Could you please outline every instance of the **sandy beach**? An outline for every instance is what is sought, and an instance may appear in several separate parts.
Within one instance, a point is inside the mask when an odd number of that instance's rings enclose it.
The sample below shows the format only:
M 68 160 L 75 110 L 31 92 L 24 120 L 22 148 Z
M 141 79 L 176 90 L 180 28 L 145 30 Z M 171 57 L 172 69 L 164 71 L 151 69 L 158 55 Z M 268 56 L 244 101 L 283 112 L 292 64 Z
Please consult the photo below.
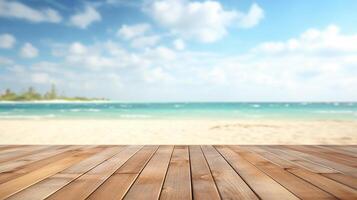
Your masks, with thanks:
M 299 121 L 295 120 L 220 120 L 194 119 L 162 120 L 161 119 L 129 120 L 46 120 L 43 119 L 39 120 L 0 120 L 0 144 L 346 144 L 357 144 L 357 121 L 338 120 L 317 120 L 313 121 L 303 120 Z

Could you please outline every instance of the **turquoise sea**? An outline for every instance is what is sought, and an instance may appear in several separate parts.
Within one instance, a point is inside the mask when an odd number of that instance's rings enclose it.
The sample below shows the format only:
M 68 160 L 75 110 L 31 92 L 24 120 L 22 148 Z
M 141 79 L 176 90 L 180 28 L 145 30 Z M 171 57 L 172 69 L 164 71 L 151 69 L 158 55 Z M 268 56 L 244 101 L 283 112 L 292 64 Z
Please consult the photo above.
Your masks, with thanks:
M 290 103 L 257 103 L 196 103 L 125 103 L 117 102 L 65 103 L 17 103 L 0 103 L 0 119 L 50 119 L 54 118 L 69 119 L 170 119 L 183 118 L 187 119 L 196 118 L 221 119 L 314 119 L 353 120 L 357 120 L 357 103 L 336 103 Z

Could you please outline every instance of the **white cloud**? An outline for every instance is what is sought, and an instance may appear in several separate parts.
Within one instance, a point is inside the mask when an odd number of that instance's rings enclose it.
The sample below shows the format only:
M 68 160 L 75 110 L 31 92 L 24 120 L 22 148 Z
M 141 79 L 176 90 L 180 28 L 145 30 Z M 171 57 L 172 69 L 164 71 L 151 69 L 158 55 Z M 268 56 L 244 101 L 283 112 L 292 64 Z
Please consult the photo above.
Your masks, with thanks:
M 91 6 L 86 6 L 84 10 L 75 14 L 76 15 L 71 16 L 70 21 L 71 24 L 79 28 L 84 29 L 88 27 L 91 24 L 97 21 L 99 21 L 101 20 L 101 16 L 99 12 L 93 7 Z
M 66 46 L 60 66 L 67 66 L 68 71 L 79 67 L 91 69 L 82 71 L 91 75 L 78 74 L 66 75 L 66 79 L 70 79 L 74 84 L 100 74 L 115 74 L 115 76 L 106 75 L 101 78 L 93 78 L 99 82 L 87 83 L 88 88 L 96 88 L 106 82 L 113 84 L 122 85 L 125 90 L 136 91 L 135 89 L 145 87 L 149 91 L 147 95 L 163 95 L 162 91 L 175 91 L 175 96 L 167 95 L 171 98 L 178 97 L 186 100 L 188 95 L 192 101 L 196 99 L 209 100 L 213 95 L 220 100 L 247 100 L 274 101 L 283 99 L 287 101 L 317 100 L 321 101 L 328 100 L 346 100 L 357 99 L 357 70 L 357 49 L 357 34 L 343 34 L 337 26 L 332 25 L 322 29 L 310 29 L 285 41 L 275 41 L 259 44 L 248 52 L 236 55 L 226 55 L 214 52 L 199 52 L 175 49 L 173 44 L 171 48 L 165 46 L 149 47 L 139 51 L 122 48 L 120 44 L 110 41 L 91 44 L 85 44 L 77 42 Z M 139 97 L 141 93 L 123 91 L 123 96 Z M 35 72 L 52 72 L 46 69 L 39 70 Z
M 57 23 L 61 22 L 62 18 L 61 16 L 57 11 L 50 8 L 43 9 L 39 10 L 32 8 L 26 5 L 19 2 L 3 0 L 1 0 L 0 3 L 0 17 L 14 18 L 23 19 L 32 22 L 36 23 L 43 22 Z
M 119 68 L 123 65 L 121 60 L 124 56 L 130 57 L 126 52 L 117 45 L 110 41 L 106 43 L 100 43 L 92 45 L 86 45 L 79 42 L 74 42 L 69 45 L 63 47 L 63 49 L 58 49 L 54 51 L 60 52 L 58 55 L 64 58 L 67 63 L 72 66 L 79 67 L 83 67 L 88 68 L 92 70 L 103 70 L 107 68 Z
M 150 30 L 151 28 L 150 24 L 144 23 L 139 23 L 141 24 L 129 25 L 122 25 L 120 29 L 118 30 L 117 34 L 118 36 L 123 38 L 127 40 L 132 39 L 136 37 L 142 36 Z
M 131 46 L 135 48 L 140 48 L 154 46 L 159 42 L 160 38 L 158 35 L 152 35 L 150 36 L 143 36 L 134 38 L 131 42 Z
M 148 82 L 163 82 L 172 81 L 173 79 L 173 77 L 162 69 L 163 68 L 156 67 L 158 68 L 155 68 L 143 71 L 143 76 L 145 81 Z
M 181 39 L 177 39 L 173 41 L 173 46 L 174 44 L 175 49 L 180 50 L 184 50 L 185 48 L 185 44 L 183 40 Z
M 35 83 L 43 84 L 46 83 L 50 82 L 50 78 L 48 74 L 46 73 L 33 73 L 31 76 L 32 81 Z
M 87 50 L 86 46 L 85 46 L 79 42 L 75 42 L 71 44 L 69 48 L 69 52 L 73 54 L 77 54 L 82 55 L 86 53 L 87 51 Z
M 148 11 L 159 24 L 170 29 L 174 33 L 179 35 L 184 38 L 193 38 L 203 42 L 213 42 L 223 37 L 227 32 L 227 26 L 230 25 L 237 15 L 236 11 L 230 11 L 224 10 L 221 4 L 215 1 L 195 2 L 190 2 L 182 0 L 162 0 L 160 1 L 155 1 L 149 6 Z
M 5 33 L 6 34 L 0 34 L 0 48 L 9 49 L 13 47 L 15 45 L 16 41 L 15 37 L 13 35 Z
M 225 10 L 219 1 L 202 1 L 204 2 L 197 1 L 175 0 L 159 0 L 151 2 L 143 8 L 159 23 L 159 24 L 171 30 L 171 32 L 185 39 L 194 39 L 206 43 L 217 41 L 227 34 L 229 27 L 236 23 L 241 24 L 242 27 L 248 28 L 258 24 L 263 17 L 263 11 L 257 4 L 253 4 L 250 10 L 247 14 L 242 13 L 236 10 Z
M 357 52 L 357 35 L 342 35 L 339 28 L 335 25 L 331 25 L 322 30 L 314 29 L 310 29 L 301 34 L 298 38 L 292 38 L 286 41 L 282 42 L 281 41 L 275 42 L 267 42 L 263 43 L 254 49 L 255 51 L 269 53 L 297 53 L 310 54 L 315 53 L 328 54 L 334 53 L 332 54 L 347 52 Z
M 0 55 L 0 65 L 8 65 L 13 64 L 13 60 L 9 59 L 10 58 L 2 57 Z
M 240 27 L 245 28 L 250 28 L 256 26 L 264 17 L 264 12 L 263 10 L 258 4 L 254 3 L 251 7 L 247 14 L 245 14 L 241 15 L 239 22 L 238 22 Z
M 332 25 L 322 30 L 312 29 L 306 31 L 296 38 L 292 38 L 286 41 L 279 41 L 263 43 L 254 48 L 246 54 L 228 57 L 226 56 L 221 57 L 213 66 L 208 67 L 207 71 L 201 71 L 201 77 L 207 77 L 213 82 L 219 84 L 221 79 L 226 80 L 229 85 L 246 96 L 248 100 L 255 99 L 264 98 L 264 100 L 281 100 L 283 95 L 285 100 L 320 100 L 341 100 L 356 99 L 357 95 L 351 95 L 357 91 L 355 85 L 357 85 L 357 59 L 354 58 L 357 52 L 357 35 L 348 35 L 342 34 L 337 26 Z M 214 71 L 218 68 L 221 71 Z
M 21 49 L 20 51 L 20 55 L 25 58 L 34 58 L 38 56 L 39 50 L 30 43 L 25 43 Z

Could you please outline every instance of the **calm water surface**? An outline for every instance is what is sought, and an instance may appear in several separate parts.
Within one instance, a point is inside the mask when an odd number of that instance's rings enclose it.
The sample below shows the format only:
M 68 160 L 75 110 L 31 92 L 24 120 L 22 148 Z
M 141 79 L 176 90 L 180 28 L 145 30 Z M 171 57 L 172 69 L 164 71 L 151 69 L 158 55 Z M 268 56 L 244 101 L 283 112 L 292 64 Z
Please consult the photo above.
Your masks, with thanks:
M 105 103 L 0 103 L 0 119 L 31 119 L 54 118 L 83 119 L 131 119 L 174 118 L 201 118 L 224 119 L 309 119 L 321 119 L 352 120 L 357 120 L 357 103 L 263 103 L 131 103 L 107 102 Z

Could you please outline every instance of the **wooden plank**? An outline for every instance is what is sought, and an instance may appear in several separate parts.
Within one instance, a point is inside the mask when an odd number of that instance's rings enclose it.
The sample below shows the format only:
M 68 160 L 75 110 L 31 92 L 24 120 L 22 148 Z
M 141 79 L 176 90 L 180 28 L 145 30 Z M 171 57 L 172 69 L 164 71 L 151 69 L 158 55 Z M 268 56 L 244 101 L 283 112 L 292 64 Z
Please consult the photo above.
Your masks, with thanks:
M 258 199 L 258 198 L 248 185 L 244 182 L 241 178 L 234 170 L 218 152 L 211 146 L 201 146 L 210 168 L 218 189 L 222 198 L 225 199 Z
M 9 199 L 13 200 L 15 199 L 22 200 L 20 199 L 33 200 L 44 199 L 54 193 L 79 177 L 91 169 L 120 152 L 124 147 L 121 146 L 117 147 L 107 147 L 99 151 L 95 154 L 80 162 L 50 177 L 45 179 L 40 182 L 29 187 L 10 197 Z
M 353 152 L 346 151 L 336 148 L 332 147 L 334 146 L 328 145 L 316 145 L 316 147 L 324 149 L 335 152 L 343 154 L 350 156 L 354 157 L 352 158 L 357 158 L 357 153 L 353 153 Z
M 348 152 L 353 153 L 355 156 L 357 153 L 357 147 L 353 145 L 330 145 L 331 147 L 342 150 Z
M 151 158 L 158 148 L 158 146 L 146 146 L 142 149 L 126 162 L 123 166 L 118 169 L 115 173 L 126 174 L 130 173 L 135 174 L 137 174 L 141 172 L 143 168 L 150 158 Z
M 175 146 L 169 166 L 168 170 L 162 190 L 160 197 L 160 199 L 165 200 L 171 200 L 192 199 L 191 182 L 190 164 L 189 159 L 189 153 L 188 146 Z
M 22 157 L 36 153 L 40 151 L 46 150 L 47 149 L 51 147 L 45 146 L 30 146 L 28 147 L 22 148 L 19 150 L 9 149 L 15 151 L 9 151 L 11 152 L 4 153 L 1 155 L 0 156 L 0 163 L 2 163 L 17 159 Z
M 88 149 L 87 151 L 81 152 L 54 162 L 41 168 L 33 171 L 29 173 L 9 181 L 0 185 L 0 199 L 4 199 L 30 186 L 46 178 L 51 176 L 64 169 L 84 159 L 90 155 L 91 153 Z
M 154 199 L 158 199 L 160 195 L 161 190 L 165 177 L 173 149 L 173 146 L 160 146 L 160 147 L 148 163 L 135 182 L 129 190 L 124 199 L 144 199 L 149 200 Z
M 0 176 L 0 184 L 10 180 L 21 176 L 30 172 L 38 169 L 43 167 L 56 161 L 67 157 L 79 152 L 83 151 L 85 147 L 80 148 L 80 146 L 75 146 L 77 147 L 73 147 L 66 151 L 57 155 L 44 159 L 25 165 L 12 169 L 9 173 L 1 173 Z
M 216 200 L 220 199 L 220 197 L 219 193 L 212 176 L 211 172 L 200 147 L 201 146 L 190 146 L 190 157 L 192 180 L 193 198 L 197 200 Z
M 353 157 L 349 156 L 345 154 L 338 153 L 329 151 L 327 151 L 324 149 L 320 149 L 311 145 L 305 146 L 298 145 L 300 146 L 293 145 L 289 145 L 288 148 L 292 149 L 305 153 L 319 157 L 335 162 L 350 166 L 355 167 L 357 166 L 357 159 Z
M 303 158 L 312 162 L 317 163 L 324 166 L 332 168 L 338 171 L 347 175 L 356 176 L 357 176 L 357 173 L 356 168 L 346 165 L 341 164 L 330 160 L 324 159 L 320 157 L 305 153 L 295 150 L 279 146 L 274 146 L 274 148 L 282 149 L 285 153 L 298 156 L 299 157 Z
M 27 145 L 2 145 L 0 148 L 0 154 L 4 152 L 6 150 L 17 148 L 21 147 L 25 147 Z
M 14 169 L 37 161 L 40 160 L 48 158 L 66 151 L 71 149 L 68 149 L 69 146 L 64 147 L 62 146 L 51 146 L 50 148 L 38 153 L 22 157 L 18 159 L 5 162 L 0 165 L 0 173 L 5 172 L 14 171 Z
M 295 155 L 291 153 L 285 151 L 281 149 L 278 149 L 265 146 L 266 147 L 256 147 L 252 149 L 253 151 L 258 148 L 263 149 L 264 153 L 258 153 L 262 156 L 284 168 L 292 168 L 301 167 L 316 173 L 337 173 L 338 171 L 320 164 L 315 163 Z M 273 158 L 275 157 L 280 157 L 277 159 Z
M 252 164 L 246 160 L 230 149 L 224 146 L 216 146 L 217 150 L 221 152 L 221 153 L 236 171 L 259 196 L 262 199 L 278 199 L 282 197 L 285 199 L 299 199 L 293 194 L 271 178 L 263 172 L 261 171 Z
M 292 174 L 275 164 L 267 160 L 258 154 L 252 152 L 248 152 L 240 147 L 236 146 L 230 146 L 231 149 L 254 165 L 259 169 L 268 175 L 298 197 L 302 199 L 334 199 L 334 197 L 328 193 L 301 179 Z
M 320 174 L 322 175 L 336 181 L 348 186 L 357 190 L 357 178 L 351 176 L 347 176 L 343 174 L 337 173 L 327 173 L 325 174 Z
M 101 200 L 103 199 L 108 200 L 113 199 L 111 200 L 118 199 L 122 199 L 125 195 L 137 177 L 139 175 L 135 174 L 118 174 L 114 173 L 111 177 L 106 180 L 98 189 L 87 198 L 88 200 L 95 199 Z
M 300 169 L 288 169 L 288 171 L 305 180 L 326 191 L 327 191 L 335 196 L 340 199 L 347 199 L 345 200 L 357 199 L 357 191 L 351 188 L 337 182 L 325 177 L 318 174 L 313 173 L 306 170 Z
M 122 199 L 141 172 L 147 163 L 151 158 L 157 150 L 158 146 L 146 146 L 138 152 L 132 157 L 121 167 L 109 178 L 94 192 L 88 197 L 88 200 L 92 200 L 97 199 L 99 200 L 104 199 L 108 200 L 113 199 Z
M 26 152 L 26 150 L 30 149 L 34 146 L 30 145 L 9 145 L 13 147 L 11 148 L 7 148 L 0 151 L 0 157 L 6 154 L 13 152 Z
M 143 147 L 140 146 L 130 146 L 120 152 L 113 157 L 107 160 L 91 170 L 72 182 L 51 195 L 47 199 L 57 199 L 61 200 L 64 196 L 66 200 L 70 200 L 85 199 L 94 191 L 105 181 L 120 167 L 133 155 Z

